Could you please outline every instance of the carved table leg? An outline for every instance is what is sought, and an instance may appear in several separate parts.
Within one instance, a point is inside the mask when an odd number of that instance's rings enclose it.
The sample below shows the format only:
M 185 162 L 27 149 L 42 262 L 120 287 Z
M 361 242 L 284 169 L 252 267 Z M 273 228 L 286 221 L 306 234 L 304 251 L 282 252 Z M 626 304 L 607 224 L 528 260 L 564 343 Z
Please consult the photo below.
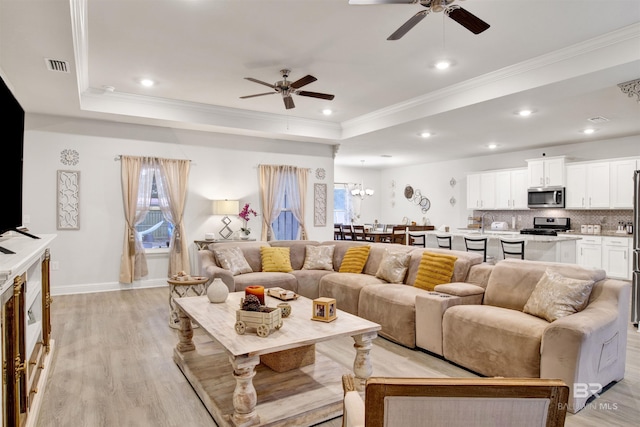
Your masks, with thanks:
M 178 308 L 178 315 L 180 322 L 179 342 L 176 347 L 179 352 L 183 352 L 195 350 L 195 346 L 192 340 L 193 336 L 193 331 L 190 318 L 186 315 L 182 309 Z
M 356 387 L 359 391 L 363 391 L 367 380 L 372 374 L 373 370 L 370 357 L 370 352 L 372 345 L 372 340 L 377 337 L 377 332 L 370 332 L 364 334 L 356 335 L 352 337 L 355 341 L 354 346 L 356 350 L 356 356 L 354 362 L 353 369 L 355 376 Z
M 231 422 L 238 427 L 244 427 L 256 425 L 260 423 L 260 419 L 255 409 L 257 402 L 257 395 L 252 380 L 255 375 L 255 366 L 260 363 L 260 356 L 246 356 L 234 357 L 230 356 L 229 358 L 234 370 L 233 374 L 236 380 L 236 386 L 233 395 L 233 400 L 234 412 L 231 418 Z

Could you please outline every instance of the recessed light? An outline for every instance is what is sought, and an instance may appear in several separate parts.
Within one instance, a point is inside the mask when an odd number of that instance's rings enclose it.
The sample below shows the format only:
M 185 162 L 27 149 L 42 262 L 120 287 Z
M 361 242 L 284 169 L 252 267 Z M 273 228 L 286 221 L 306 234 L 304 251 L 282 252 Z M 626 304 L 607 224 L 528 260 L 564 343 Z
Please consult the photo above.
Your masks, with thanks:
M 583 129 L 581 132 L 584 134 L 588 135 L 593 134 L 596 130 L 592 128 L 586 128 L 588 129 Z
M 517 114 L 522 117 L 526 117 L 530 116 L 533 112 L 532 110 L 528 109 L 518 110 Z
M 327 108 L 328 109 L 324 109 L 323 108 L 322 113 L 327 116 L 332 114 L 333 112 L 332 110 Z
M 146 87 L 150 87 L 154 85 L 155 83 L 153 80 L 149 79 L 141 79 L 140 82 L 141 85 Z
M 500 144 L 494 143 L 489 143 L 488 145 L 487 143 L 487 148 L 492 150 L 496 149 L 499 145 Z
M 429 138 L 432 134 L 430 132 L 424 131 L 425 132 L 421 132 L 420 135 L 423 138 Z
M 448 69 L 451 65 L 451 62 L 446 60 L 444 60 L 437 62 L 435 65 L 436 68 L 440 70 L 444 70 Z

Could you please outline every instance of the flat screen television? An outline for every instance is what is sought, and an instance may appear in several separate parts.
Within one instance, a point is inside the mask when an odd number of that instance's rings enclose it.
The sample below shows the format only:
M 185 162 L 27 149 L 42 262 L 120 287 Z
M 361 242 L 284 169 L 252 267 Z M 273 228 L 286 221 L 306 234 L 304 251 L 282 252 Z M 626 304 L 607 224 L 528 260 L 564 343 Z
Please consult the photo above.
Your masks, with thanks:
M 23 178 L 23 155 L 24 111 L 2 77 L 0 75 L 0 105 L 3 112 L 3 126 L 1 141 L 3 166 L 8 173 L 4 174 L 8 179 L 7 185 L 3 187 L 2 215 L 0 215 L 0 235 L 10 230 L 14 230 L 22 226 L 22 200 Z

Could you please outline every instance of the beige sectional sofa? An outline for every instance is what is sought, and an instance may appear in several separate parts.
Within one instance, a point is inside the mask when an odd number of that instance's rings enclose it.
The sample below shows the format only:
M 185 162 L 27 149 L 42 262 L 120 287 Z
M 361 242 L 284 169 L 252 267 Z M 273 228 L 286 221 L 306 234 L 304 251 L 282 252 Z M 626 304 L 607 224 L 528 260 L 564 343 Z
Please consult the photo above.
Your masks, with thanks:
M 607 279 L 603 270 L 589 270 L 575 265 L 515 260 L 503 260 L 494 265 L 483 263 L 479 254 L 430 248 L 426 249 L 380 243 L 337 241 L 275 241 L 271 242 L 235 242 L 213 243 L 199 253 L 203 275 L 222 278 L 231 291 L 242 291 L 247 285 L 280 286 L 312 299 L 320 296 L 336 298 L 338 308 L 380 324 L 379 335 L 410 348 L 419 347 L 484 376 L 560 378 L 571 388 L 568 411 L 576 412 L 582 408 L 591 394 L 597 393 L 597 384 L 605 386 L 624 377 L 630 286 L 629 282 Z M 540 279 L 549 266 L 568 278 L 589 279 L 595 282 L 584 310 L 551 322 L 522 311 Z M 413 287 L 423 251 L 446 253 L 457 256 L 451 283 L 436 286 L 434 292 Z M 409 266 L 403 283 L 393 285 L 375 276 L 386 249 L 410 252 Z M 267 273 L 261 271 L 260 246 L 289 246 L 292 273 Z M 240 246 L 253 272 L 234 276 L 220 266 L 213 254 L 215 248 Z M 306 245 L 334 245 L 333 270 L 304 270 Z M 337 272 L 349 247 L 370 244 L 369 256 L 361 274 Z

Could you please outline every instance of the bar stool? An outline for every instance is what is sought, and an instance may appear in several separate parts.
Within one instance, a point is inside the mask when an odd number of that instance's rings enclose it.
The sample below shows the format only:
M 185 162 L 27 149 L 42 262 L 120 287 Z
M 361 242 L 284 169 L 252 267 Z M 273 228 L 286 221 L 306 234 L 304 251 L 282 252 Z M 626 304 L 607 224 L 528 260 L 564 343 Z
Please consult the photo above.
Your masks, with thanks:
M 452 248 L 452 236 L 448 235 L 444 236 L 440 235 L 436 235 L 437 244 L 439 248 L 442 248 L 451 250 Z
M 481 252 L 483 256 L 483 262 L 487 261 L 487 237 L 475 238 L 467 237 L 465 236 L 464 238 L 466 249 L 469 253 L 469 251 Z
M 409 233 L 409 241 L 411 246 L 415 246 L 419 247 L 426 248 L 425 238 L 425 234 L 413 234 Z
M 524 251 L 525 241 L 523 240 L 516 241 L 510 240 L 506 240 L 500 239 L 501 244 L 504 258 L 505 260 L 508 256 L 510 257 L 519 258 L 524 260 Z

